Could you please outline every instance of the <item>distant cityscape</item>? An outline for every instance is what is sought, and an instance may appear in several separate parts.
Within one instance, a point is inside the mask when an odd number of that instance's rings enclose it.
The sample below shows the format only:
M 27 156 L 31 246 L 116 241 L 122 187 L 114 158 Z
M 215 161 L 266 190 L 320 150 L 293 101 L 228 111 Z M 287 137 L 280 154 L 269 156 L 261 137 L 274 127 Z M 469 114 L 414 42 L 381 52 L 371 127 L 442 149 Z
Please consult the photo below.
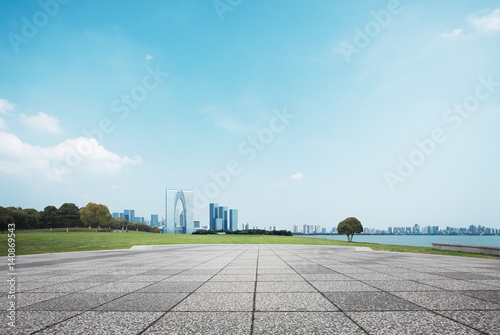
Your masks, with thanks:
M 476 226 L 471 224 L 467 229 L 466 227 L 458 228 L 448 226 L 444 229 L 442 229 L 438 226 L 426 226 L 420 227 L 419 223 L 412 226 L 406 227 L 389 227 L 385 230 L 365 227 L 362 234 L 371 235 L 500 235 L 500 229 L 490 228 L 480 225 Z M 319 225 L 303 225 L 303 229 L 301 231 L 298 225 L 294 225 L 292 231 L 295 234 L 337 234 L 337 228 L 333 227 L 327 231 L 327 228 L 323 228 Z

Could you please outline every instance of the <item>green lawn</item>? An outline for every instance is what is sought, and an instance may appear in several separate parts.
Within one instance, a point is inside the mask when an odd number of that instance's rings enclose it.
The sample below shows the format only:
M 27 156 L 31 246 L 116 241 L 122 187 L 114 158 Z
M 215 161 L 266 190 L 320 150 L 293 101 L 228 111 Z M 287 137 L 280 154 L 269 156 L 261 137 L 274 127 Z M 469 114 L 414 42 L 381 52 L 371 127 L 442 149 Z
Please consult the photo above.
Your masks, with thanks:
M 381 250 L 399 252 L 407 252 L 461 256 L 500 259 L 500 257 L 439 250 L 423 247 L 401 246 L 365 243 L 350 243 L 346 241 L 314 238 L 264 235 L 193 235 L 171 234 L 159 234 L 130 231 L 126 233 L 96 232 L 94 230 L 80 229 L 68 232 L 64 229 L 54 229 L 54 231 L 42 230 L 36 230 L 16 231 L 16 255 L 36 254 L 75 251 L 105 250 L 118 249 L 127 249 L 135 245 L 195 244 L 292 244 L 315 245 L 358 246 L 370 247 L 374 250 Z M 0 256 L 7 256 L 7 233 L 0 234 Z

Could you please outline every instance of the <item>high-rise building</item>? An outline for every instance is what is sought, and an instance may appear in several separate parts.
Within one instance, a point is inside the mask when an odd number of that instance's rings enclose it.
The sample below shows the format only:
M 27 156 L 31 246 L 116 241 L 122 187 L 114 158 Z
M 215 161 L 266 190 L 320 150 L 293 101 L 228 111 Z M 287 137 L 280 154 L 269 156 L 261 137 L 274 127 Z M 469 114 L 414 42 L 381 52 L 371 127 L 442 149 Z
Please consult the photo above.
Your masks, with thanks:
M 152 227 L 157 227 L 159 224 L 159 215 L 157 214 L 151 214 L 151 218 L 150 225 Z
M 235 231 L 238 230 L 238 210 L 236 209 L 230 209 L 229 214 L 229 221 L 230 229 L 231 231 Z
M 209 203 L 209 225 L 211 230 L 229 230 L 236 231 L 238 228 L 238 210 L 233 209 L 229 210 L 227 206 L 221 206 L 217 203 Z
M 124 219 L 128 220 L 130 222 L 134 222 L 135 218 L 135 210 L 129 209 L 128 210 L 126 209 L 123 214 L 124 214 Z
M 298 225 L 295 224 L 293 227 L 293 233 L 298 233 L 299 231 Z
M 216 230 L 216 226 L 215 219 L 218 218 L 218 203 L 210 203 L 209 208 L 209 226 L 211 230 Z

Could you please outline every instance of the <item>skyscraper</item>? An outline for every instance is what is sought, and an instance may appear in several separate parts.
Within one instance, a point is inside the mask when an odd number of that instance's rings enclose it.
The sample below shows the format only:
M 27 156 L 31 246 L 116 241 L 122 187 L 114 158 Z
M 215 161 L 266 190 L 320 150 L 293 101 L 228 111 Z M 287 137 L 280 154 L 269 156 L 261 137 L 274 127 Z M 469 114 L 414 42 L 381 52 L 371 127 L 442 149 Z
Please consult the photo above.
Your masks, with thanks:
M 209 226 L 211 230 L 230 230 L 234 231 L 238 230 L 238 210 L 234 209 L 228 210 L 228 207 L 224 206 L 221 206 L 217 203 L 209 203 Z
M 159 215 L 157 214 L 151 214 L 151 218 L 150 225 L 152 227 L 157 227 L 159 224 Z
M 238 210 L 236 209 L 230 209 L 229 213 L 230 221 L 230 230 L 234 231 L 238 230 Z
M 216 230 L 216 221 L 215 221 L 218 216 L 218 203 L 210 203 L 209 208 L 209 226 L 210 230 Z

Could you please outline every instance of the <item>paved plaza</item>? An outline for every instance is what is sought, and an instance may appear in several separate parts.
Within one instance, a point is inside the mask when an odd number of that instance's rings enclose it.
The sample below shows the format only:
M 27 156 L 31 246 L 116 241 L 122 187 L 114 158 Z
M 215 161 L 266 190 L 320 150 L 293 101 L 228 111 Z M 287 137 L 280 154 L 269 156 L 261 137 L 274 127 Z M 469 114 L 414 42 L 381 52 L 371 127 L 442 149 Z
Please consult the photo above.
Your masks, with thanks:
M 8 287 L 4 279 L 0 285 L 2 310 L 1 334 L 246 334 L 500 334 L 500 260 L 401 253 L 377 252 L 363 248 L 295 245 L 173 245 L 134 248 L 130 250 L 101 251 L 25 256 L 17 257 L 17 314 L 16 329 L 7 325 L 6 312 Z M 2 257 L 2 278 L 5 278 L 7 259 Z

